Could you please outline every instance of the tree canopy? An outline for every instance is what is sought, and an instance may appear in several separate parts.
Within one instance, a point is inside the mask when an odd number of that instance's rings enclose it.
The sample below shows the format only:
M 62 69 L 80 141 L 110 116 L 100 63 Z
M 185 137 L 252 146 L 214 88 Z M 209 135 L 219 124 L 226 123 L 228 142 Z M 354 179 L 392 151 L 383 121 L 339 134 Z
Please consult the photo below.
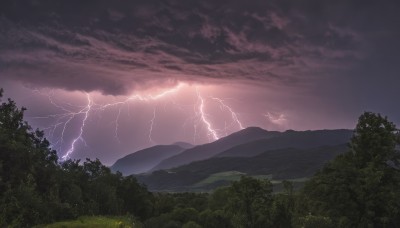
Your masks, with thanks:
M 400 196 L 400 176 L 398 163 L 399 153 L 395 146 L 399 144 L 398 131 L 393 123 L 389 122 L 386 117 L 373 113 L 367 112 L 360 116 L 360 117 L 353 136 L 350 143 L 348 152 L 339 156 L 328 164 L 309 181 L 303 190 L 308 211 L 312 214 L 324 217 L 328 217 L 332 220 L 336 227 L 395 227 L 400 225 L 400 205 L 398 200 Z

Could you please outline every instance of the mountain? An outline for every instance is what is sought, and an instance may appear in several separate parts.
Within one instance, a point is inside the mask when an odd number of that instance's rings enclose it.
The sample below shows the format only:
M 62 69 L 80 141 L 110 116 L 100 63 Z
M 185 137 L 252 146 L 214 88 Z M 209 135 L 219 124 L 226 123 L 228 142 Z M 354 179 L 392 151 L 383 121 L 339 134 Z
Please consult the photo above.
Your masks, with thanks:
M 304 149 L 317 147 L 324 146 L 343 144 L 349 142 L 353 132 L 352 130 L 338 129 L 340 130 L 326 130 L 304 131 L 297 131 L 289 130 L 282 133 L 272 138 L 267 138 L 249 142 L 235 146 L 215 156 L 219 157 L 251 157 L 266 151 L 284 148 L 293 148 Z
M 159 145 L 144 149 L 128 155 L 124 157 L 119 159 L 111 166 L 111 170 L 115 172 L 120 171 L 124 175 L 129 175 L 134 174 L 143 173 L 148 171 L 160 162 L 165 159 L 178 154 L 182 152 L 188 147 L 193 145 L 186 143 L 176 143 L 171 145 Z
M 204 160 L 195 162 L 165 171 L 165 170 L 156 171 L 151 174 L 141 175 L 137 176 L 138 180 L 146 185 L 151 191 L 207 191 L 223 185 L 227 185 L 233 180 L 240 178 L 240 176 L 245 174 L 259 178 L 265 178 L 272 179 L 272 182 L 276 184 L 285 179 L 300 182 L 311 176 L 327 162 L 331 160 L 336 156 L 348 150 L 346 144 L 332 146 L 325 146 L 314 148 L 305 149 L 289 148 L 265 151 L 256 156 L 250 157 L 214 157 Z
M 179 154 L 166 159 L 152 169 L 152 171 L 171 168 L 190 163 L 194 161 L 203 160 L 214 156 L 230 148 L 241 144 L 260 139 L 266 139 L 274 137 L 282 133 L 275 131 L 267 131 L 263 129 L 256 127 L 249 127 L 213 142 L 193 147 Z
M 191 144 L 186 142 L 176 142 L 171 145 L 176 145 L 181 147 L 185 149 L 189 149 L 194 147 L 195 146 Z
M 345 152 L 347 149 L 347 144 L 339 144 L 341 145 L 328 146 L 324 146 L 313 148 L 304 149 L 292 148 L 286 148 L 274 150 L 269 150 L 252 157 L 214 157 L 206 160 L 198 161 L 182 166 L 170 170 L 170 172 L 183 172 L 202 173 L 208 175 L 215 173 L 223 172 L 232 170 L 252 175 L 272 175 L 272 179 L 289 179 L 305 177 L 313 175 L 315 171 L 322 167 L 323 164 L 341 153 Z

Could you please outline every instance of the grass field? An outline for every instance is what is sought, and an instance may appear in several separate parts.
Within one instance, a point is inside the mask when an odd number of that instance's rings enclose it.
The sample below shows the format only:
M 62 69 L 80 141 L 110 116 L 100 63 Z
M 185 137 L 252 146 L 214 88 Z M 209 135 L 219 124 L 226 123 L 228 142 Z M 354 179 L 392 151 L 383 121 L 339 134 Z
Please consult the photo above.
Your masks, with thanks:
M 207 178 L 193 185 L 193 187 L 200 187 L 208 185 L 218 181 L 227 181 L 231 182 L 232 181 L 236 181 L 240 180 L 241 176 L 246 175 L 246 173 L 244 173 L 236 171 L 226 171 L 228 172 L 224 172 L 216 173 L 211 175 Z M 272 177 L 272 175 L 257 175 L 255 176 L 251 176 L 258 179 L 271 179 Z
M 226 171 L 228 172 L 224 172 L 216 173 L 211 175 L 207 178 L 195 184 L 194 187 L 200 187 L 208 185 L 218 181 L 235 181 L 239 180 L 242 175 L 244 175 L 246 174 L 241 172 L 235 171 Z
M 192 187 L 197 188 L 201 188 L 203 187 L 219 181 L 226 181 L 230 182 L 234 181 L 238 181 L 242 175 L 246 175 L 246 173 L 244 173 L 236 171 L 228 171 L 226 172 L 222 172 L 213 174 L 201 181 L 192 186 Z M 272 175 L 256 175 L 251 177 L 258 179 L 269 179 L 274 186 L 274 191 L 280 192 L 282 189 L 282 180 L 274 180 L 272 179 Z M 296 189 L 302 186 L 308 179 L 309 178 L 299 178 L 295 179 L 289 179 L 288 181 L 292 182 L 294 186 L 295 190 Z
M 141 227 L 139 226 L 135 226 L 135 225 L 131 219 L 124 217 L 114 217 L 92 216 L 83 216 L 75 220 L 59 222 L 47 225 L 38 226 L 36 227 L 55 228 L 70 228 L 68 227 L 77 228 L 102 227 L 109 228 L 120 228 Z
M 310 179 L 305 177 L 303 178 L 290 179 L 286 180 L 289 181 L 293 183 L 303 183 L 307 181 L 308 180 Z M 281 184 L 283 180 L 271 180 L 271 183 L 274 184 Z

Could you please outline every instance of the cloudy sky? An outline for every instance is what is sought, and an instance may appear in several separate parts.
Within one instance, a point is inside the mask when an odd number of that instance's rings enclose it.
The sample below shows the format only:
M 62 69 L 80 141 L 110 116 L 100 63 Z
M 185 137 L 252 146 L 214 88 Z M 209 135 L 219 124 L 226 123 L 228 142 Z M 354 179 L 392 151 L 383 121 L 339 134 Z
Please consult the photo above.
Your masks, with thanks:
M 373 1 L 369 0 L 255 0 L 251 1 L 233 0 L 184 0 L 142 1 L 130 0 L 1 0 L 0 5 L 0 87 L 4 88 L 6 97 L 12 97 L 19 105 L 27 107 L 26 118 L 33 127 L 43 129 L 59 155 L 76 159 L 88 157 L 98 158 L 106 164 L 112 164 L 117 158 L 140 149 L 159 144 L 168 144 L 180 141 L 199 144 L 212 141 L 249 126 L 258 126 L 268 130 L 353 128 L 359 115 L 364 111 L 380 112 L 392 121 L 400 125 L 400 108 L 398 100 L 400 96 L 400 31 L 399 2 L 394 0 Z

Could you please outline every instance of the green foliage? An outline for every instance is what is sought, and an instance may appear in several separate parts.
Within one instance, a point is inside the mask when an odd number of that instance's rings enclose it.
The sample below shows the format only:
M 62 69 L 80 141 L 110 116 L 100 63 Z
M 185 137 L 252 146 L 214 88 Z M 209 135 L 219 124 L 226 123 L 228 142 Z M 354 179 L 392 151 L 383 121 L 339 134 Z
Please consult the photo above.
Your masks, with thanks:
M 228 187 L 222 187 L 218 188 L 210 195 L 209 200 L 209 208 L 212 210 L 224 210 L 227 206 L 229 202 L 231 195 L 231 189 Z
M 336 226 L 334 226 L 332 221 L 329 217 L 319 216 L 315 216 L 310 214 L 306 216 L 300 218 L 301 223 L 301 227 L 306 228 L 313 228 L 318 227 L 329 228 L 333 228 Z
M 129 177 L 122 178 L 117 189 L 117 195 L 121 198 L 122 202 L 122 207 L 123 211 L 127 211 L 137 216 L 143 220 L 151 216 L 153 212 L 154 198 L 151 193 L 150 194 L 144 186 L 140 185 L 137 181 L 133 176 L 127 176 Z
M 273 226 L 274 227 L 291 227 L 295 205 L 296 196 L 294 194 L 293 187 L 293 183 L 286 180 L 282 182 L 284 190 L 283 192 L 275 195 L 274 198 L 271 211 L 271 218 Z
M 249 177 L 242 176 L 240 180 L 232 183 L 229 194 L 230 196 L 227 207 L 224 209 L 231 219 L 232 223 L 235 227 L 264 227 L 270 223 L 270 218 L 269 216 L 273 198 L 272 195 L 272 183 L 268 180 L 261 180 Z
M 53 192 L 57 191 L 55 172 L 56 174 L 58 169 L 56 152 L 49 148 L 49 143 L 43 136 L 45 135 L 40 130 L 32 131 L 31 127 L 23 120 L 23 115 L 26 108 L 18 109 L 14 101 L 9 99 L 0 105 L 0 200 L 1 204 L 0 209 L 0 227 L 9 224 L 16 226 L 26 226 L 38 223 L 44 221 L 50 221 L 53 217 L 51 209 L 57 207 L 57 203 L 51 203 L 54 196 Z M 2 89 L 0 92 L 0 101 L 2 97 Z
M 199 217 L 200 223 L 203 227 L 212 228 L 227 228 L 232 227 L 231 221 L 227 214 L 222 210 L 217 210 L 213 211 L 209 209 L 207 209 L 199 214 Z
M 367 112 L 360 116 L 359 121 L 356 127 L 354 137 L 352 138 L 350 147 L 355 159 L 354 162 L 358 168 L 363 168 L 371 163 L 375 166 L 382 168 L 386 165 L 386 161 L 391 160 L 396 156 L 395 147 L 398 142 L 398 132 L 395 125 L 387 120 L 387 118 L 371 113 Z
M 352 227 L 356 226 L 369 227 L 393 226 L 399 223 L 400 213 L 400 206 L 397 201 L 400 196 L 400 175 L 398 170 L 398 166 L 396 146 L 398 142 L 397 131 L 395 125 L 379 115 L 367 112 L 361 116 L 350 144 L 350 152 L 339 156 L 311 179 L 306 185 L 303 191 L 307 203 L 304 206 L 307 211 L 318 218 L 323 217 L 329 217 L 336 227 Z
M 181 222 L 179 223 L 185 224 L 186 222 L 193 221 L 197 220 L 198 215 L 198 211 L 196 209 L 192 208 L 175 208 L 170 214 L 170 219 L 176 221 Z
M 138 227 L 138 223 L 129 218 L 125 217 L 111 217 L 89 216 L 82 216 L 75 220 L 69 221 L 57 222 L 52 224 L 46 225 L 45 224 L 44 228 L 55 228 L 72 227 L 89 228 L 93 227 L 116 228 L 123 228 Z
M 193 221 L 190 221 L 186 223 L 181 227 L 184 228 L 202 228 L 202 226 Z

